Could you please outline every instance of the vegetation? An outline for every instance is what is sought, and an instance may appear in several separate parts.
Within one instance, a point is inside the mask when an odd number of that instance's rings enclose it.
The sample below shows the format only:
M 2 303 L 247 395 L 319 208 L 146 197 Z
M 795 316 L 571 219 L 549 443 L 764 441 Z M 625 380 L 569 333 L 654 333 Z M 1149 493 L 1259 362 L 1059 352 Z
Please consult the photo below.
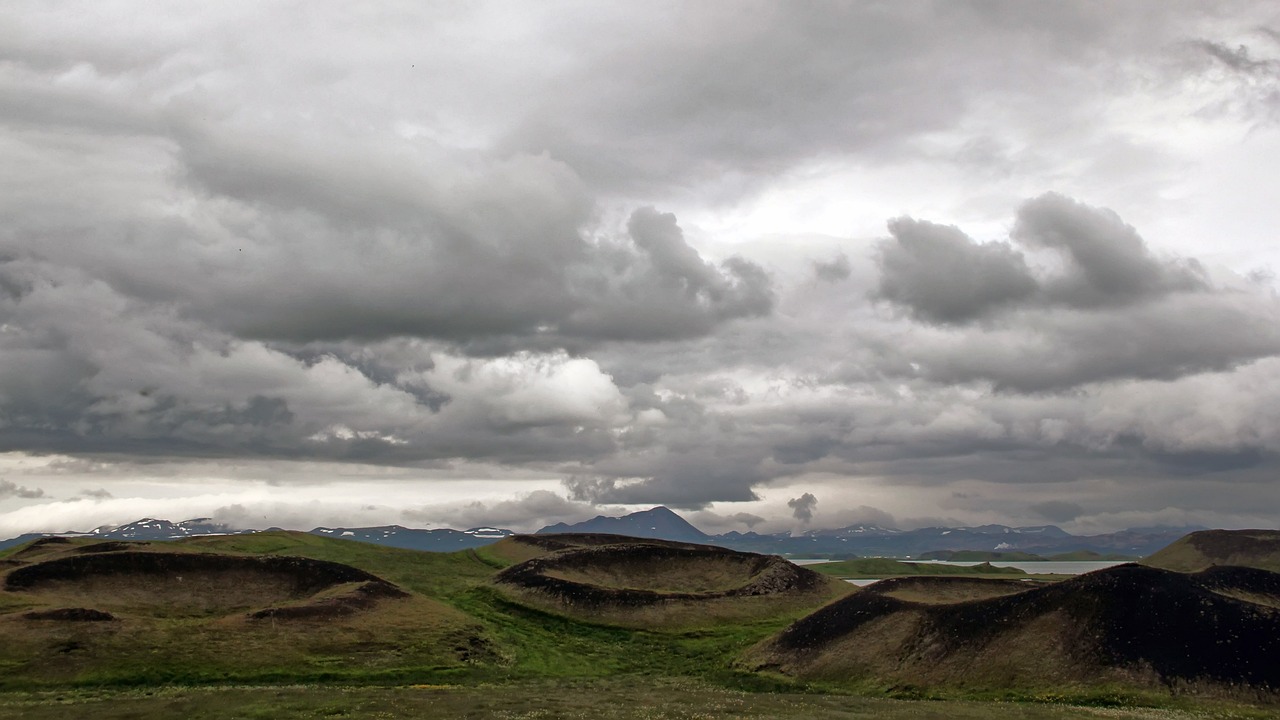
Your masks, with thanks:
M 880 597 L 921 605 L 1017 595 L 1032 586 L 1020 572 L 987 567 L 963 568 L 873 560 L 817 566 L 834 575 L 818 575 L 763 556 L 690 552 L 686 544 L 629 540 L 636 549 L 617 553 L 618 537 L 511 539 L 478 550 L 429 554 L 286 531 L 250 535 L 202 537 L 172 542 L 110 544 L 84 539 L 32 543 L 7 554 L 0 565 L 6 584 L 0 603 L 0 717 L 366 717 L 913 717 L 1078 717 L 1080 708 L 971 704 L 967 699 L 1112 705 L 1155 704 L 1178 718 L 1186 700 L 1160 692 L 1077 684 L 1060 693 L 1035 684 L 969 686 L 908 680 L 880 682 L 865 672 L 833 677 L 784 676 L 740 661 L 836 595 L 854 591 L 835 579 L 846 572 L 898 577 L 877 584 Z M 536 601 L 494 578 L 511 576 L 523 564 L 553 556 L 559 563 L 534 563 L 560 580 L 597 591 L 662 594 L 660 603 L 641 614 L 643 622 L 619 622 L 620 615 Z M 1272 597 L 1270 585 L 1219 579 L 1245 602 Z M 780 593 L 785 602 L 754 604 L 760 596 L 812 576 L 816 592 Z M 752 611 L 729 617 L 698 609 L 711 596 Z M 1254 717 L 1246 704 L 1211 705 L 1225 717 Z M 643 548 L 660 547 L 683 561 L 666 565 Z M 609 563 L 563 562 L 576 557 L 610 558 Z M 922 575 L 942 569 L 967 573 L 953 577 Z M 1113 717 L 1156 717 L 1128 710 Z M 306 567 L 305 582 L 288 573 Z

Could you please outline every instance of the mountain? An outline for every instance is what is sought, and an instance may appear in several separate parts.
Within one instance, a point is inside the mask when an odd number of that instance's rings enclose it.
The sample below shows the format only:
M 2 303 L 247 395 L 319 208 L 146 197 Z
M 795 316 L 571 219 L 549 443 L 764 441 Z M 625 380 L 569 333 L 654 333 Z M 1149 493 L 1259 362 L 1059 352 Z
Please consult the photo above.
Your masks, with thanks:
M 0 549 L 14 546 L 45 537 L 81 537 L 114 540 L 163 541 L 199 536 L 241 534 L 256 532 L 255 530 L 234 530 L 225 524 L 217 523 L 209 518 L 196 518 L 175 523 L 170 521 L 150 518 L 145 518 L 123 525 L 104 525 L 87 532 L 29 533 L 0 542 Z
M 448 529 L 417 529 L 394 525 L 374 527 L 354 528 L 337 528 L 317 527 L 309 532 L 313 534 L 342 539 L 359 541 L 400 548 L 437 552 L 448 552 L 484 546 L 515 534 L 510 530 L 486 527 L 474 528 L 463 531 Z
M 215 522 L 210 518 L 196 518 L 175 523 L 165 520 L 145 518 L 120 526 L 101 526 L 88 533 L 87 536 L 108 539 L 133 540 L 170 540 L 196 536 L 244 534 L 255 531 L 249 530 L 234 530 L 225 524 Z
M 1197 528 L 1141 528 L 1094 536 L 1075 536 L 1055 526 L 1012 527 L 1001 525 L 950 528 L 936 527 L 902 530 L 870 524 L 859 524 L 833 529 L 812 529 L 796 535 L 786 532 L 769 534 L 732 532 L 709 536 L 666 507 L 660 506 L 619 517 L 600 516 L 576 524 L 559 523 L 539 529 L 538 534 L 563 533 L 597 533 L 715 545 L 745 552 L 802 556 L 875 557 L 919 558 L 926 553 L 968 551 L 1049 555 L 1085 552 L 1132 557 L 1149 556 Z M 484 546 L 515 533 L 507 529 L 485 527 L 466 530 L 409 528 L 392 525 L 375 527 L 339 528 L 316 527 L 312 534 L 410 549 L 445 552 Z M 246 534 L 255 530 L 235 530 L 205 517 L 175 523 L 149 517 L 122 526 L 102 526 L 88 533 L 48 533 L 28 534 L 0 542 L 0 549 L 50 535 L 129 540 L 169 540 L 203 535 Z
M 634 537 L 697 543 L 714 543 L 713 537 L 702 532 L 665 506 L 658 506 L 646 511 L 635 512 L 621 517 L 597 516 L 590 520 L 574 524 L 559 523 L 539 529 L 536 534 L 569 533 L 590 533 L 624 535 Z

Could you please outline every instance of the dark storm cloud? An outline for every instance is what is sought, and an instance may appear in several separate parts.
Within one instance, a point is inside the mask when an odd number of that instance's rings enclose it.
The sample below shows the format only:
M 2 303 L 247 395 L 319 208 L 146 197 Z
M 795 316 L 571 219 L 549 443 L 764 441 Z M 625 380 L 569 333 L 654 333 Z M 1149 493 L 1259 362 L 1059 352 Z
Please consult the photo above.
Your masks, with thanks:
M 811 522 L 814 510 L 818 502 L 816 497 L 810 493 L 805 493 L 797 498 L 793 498 L 787 501 L 787 506 L 792 509 L 793 517 L 805 523 Z

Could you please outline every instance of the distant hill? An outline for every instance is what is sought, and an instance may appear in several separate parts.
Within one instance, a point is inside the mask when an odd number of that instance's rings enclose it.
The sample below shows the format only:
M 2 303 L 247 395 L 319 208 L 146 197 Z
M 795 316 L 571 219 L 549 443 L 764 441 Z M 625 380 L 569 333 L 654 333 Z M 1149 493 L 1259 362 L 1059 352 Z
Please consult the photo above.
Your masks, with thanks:
M 463 530 L 441 529 L 417 529 L 394 525 L 387 526 L 356 528 L 333 528 L 319 527 L 309 531 L 313 534 L 341 539 L 365 542 L 406 549 L 439 552 L 449 552 L 486 546 L 513 535 L 512 530 L 484 527 Z
M 1105 559 L 1141 557 L 1156 552 L 1196 528 L 1150 528 L 1093 536 L 1074 536 L 1055 526 L 1012 527 L 1000 525 L 965 527 L 934 527 L 905 530 L 861 523 L 840 528 L 808 530 L 801 534 L 740 532 L 708 535 L 665 506 L 617 517 L 600 516 L 575 524 L 559 523 L 542 528 L 538 533 L 600 533 L 716 545 L 740 551 L 803 557 L 890 557 L 910 559 L 939 558 L 950 552 L 989 553 L 971 558 L 976 561 L 1006 559 L 1003 554 L 1023 554 L 1055 559 L 1061 553 L 1096 553 Z M 466 529 L 421 529 L 391 525 L 372 527 L 319 527 L 309 531 L 314 534 L 409 549 L 443 552 L 482 547 L 514 534 L 511 530 L 488 527 Z M 123 540 L 170 540 L 196 536 L 251 533 L 255 530 L 235 529 L 203 517 L 178 523 L 146 518 L 120 526 L 103 526 L 87 533 L 36 533 L 0 542 L 0 549 L 50 535 Z
M 1143 561 L 1145 565 L 1183 572 L 1196 572 L 1217 565 L 1246 566 L 1280 572 L 1280 530 L 1204 530 L 1186 535 Z
M 589 520 L 574 524 L 559 523 L 539 529 L 536 534 L 589 533 L 623 535 L 633 537 L 670 540 L 678 542 L 711 543 L 715 538 L 704 533 L 666 507 L 658 506 L 649 510 L 632 513 L 621 517 L 609 517 L 601 515 Z
M 779 672 L 806 680 L 863 680 L 921 688 L 944 687 L 993 690 L 1012 687 L 1060 692 L 1063 687 L 1102 684 L 1227 695 L 1276 694 L 1280 689 L 1280 612 L 1280 574 L 1251 568 L 1221 567 L 1190 575 L 1128 563 L 1017 593 L 1007 584 L 985 593 L 968 588 L 959 602 L 925 603 L 901 599 L 904 591 L 919 596 L 923 584 L 954 584 L 955 578 L 912 578 L 910 588 L 886 580 L 824 607 L 750 650 L 744 663 L 751 669 Z

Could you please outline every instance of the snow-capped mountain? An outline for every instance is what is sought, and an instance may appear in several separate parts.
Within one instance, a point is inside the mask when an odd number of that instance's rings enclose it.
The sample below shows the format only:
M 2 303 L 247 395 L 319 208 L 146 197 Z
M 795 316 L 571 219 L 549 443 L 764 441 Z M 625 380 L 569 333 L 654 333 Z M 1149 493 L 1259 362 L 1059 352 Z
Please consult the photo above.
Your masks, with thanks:
M 409 549 L 444 552 L 466 549 L 487 545 L 515 533 L 511 530 L 488 527 L 471 528 L 467 530 L 406 528 L 398 525 L 357 528 L 337 528 L 317 527 L 309 532 L 313 534 Z

